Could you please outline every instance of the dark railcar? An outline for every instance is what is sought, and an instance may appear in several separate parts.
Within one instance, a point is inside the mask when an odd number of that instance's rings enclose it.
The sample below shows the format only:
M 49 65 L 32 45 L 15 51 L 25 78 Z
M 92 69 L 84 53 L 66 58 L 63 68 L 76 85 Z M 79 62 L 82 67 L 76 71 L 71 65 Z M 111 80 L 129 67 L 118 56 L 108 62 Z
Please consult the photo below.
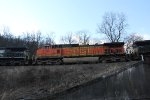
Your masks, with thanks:
M 136 59 L 140 60 L 144 58 L 142 57 L 146 57 L 150 56 L 150 40 L 145 40 L 143 41 L 138 41 L 134 42 L 133 47 L 134 53 L 133 51 L 134 55 L 134 59 L 135 59 L 138 60 Z
M 0 65 L 23 65 L 28 64 L 28 58 L 29 60 L 28 51 L 26 47 L 25 47 L 0 47 Z
M 150 40 L 146 40 L 142 41 L 138 41 L 134 42 L 133 47 L 134 48 L 134 52 L 140 55 L 143 54 L 150 54 Z

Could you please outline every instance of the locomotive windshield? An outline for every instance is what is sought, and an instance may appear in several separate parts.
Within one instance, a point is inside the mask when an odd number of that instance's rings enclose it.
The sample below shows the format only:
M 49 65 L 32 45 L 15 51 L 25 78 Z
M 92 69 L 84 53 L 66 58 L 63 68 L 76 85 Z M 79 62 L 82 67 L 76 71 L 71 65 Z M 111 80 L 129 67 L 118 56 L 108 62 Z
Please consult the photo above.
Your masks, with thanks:
M 1 48 L 0 51 L 0 57 L 24 57 L 26 54 L 26 48 L 21 48 L 17 47 L 19 48 L 9 47 L 5 47 L 7 48 Z
M 3 57 L 5 52 L 5 50 L 0 50 L 0 57 Z

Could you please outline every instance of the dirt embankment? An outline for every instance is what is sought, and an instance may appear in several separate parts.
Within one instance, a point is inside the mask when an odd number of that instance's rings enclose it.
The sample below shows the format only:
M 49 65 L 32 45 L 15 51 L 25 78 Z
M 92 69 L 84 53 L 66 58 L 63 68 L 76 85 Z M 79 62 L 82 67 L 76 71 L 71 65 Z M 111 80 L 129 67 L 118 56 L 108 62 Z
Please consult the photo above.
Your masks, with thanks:
M 121 70 L 137 63 L 138 62 L 121 62 L 117 63 L 112 63 L 86 64 L 64 65 L 43 66 L 12 66 L 6 67 L 4 66 L 0 66 L 0 99 L 3 100 L 18 100 L 39 99 L 51 96 L 56 93 L 62 92 L 63 91 L 81 84 L 83 84 L 92 80 L 96 79 L 100 77 L 105 77 Z

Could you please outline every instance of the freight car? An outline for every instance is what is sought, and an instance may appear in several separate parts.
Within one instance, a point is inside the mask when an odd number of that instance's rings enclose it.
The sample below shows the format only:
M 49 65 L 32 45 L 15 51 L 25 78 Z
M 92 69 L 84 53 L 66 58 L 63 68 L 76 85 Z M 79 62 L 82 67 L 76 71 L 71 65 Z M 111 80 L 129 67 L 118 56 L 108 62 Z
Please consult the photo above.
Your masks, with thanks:
M 52 45 L 48 45 L 38 49 L 36 53 L 36 55 L 34 63 L 37 64 L 48 64 L 55 63 L 62 64 L 63 62 L 63 58 L 67 58 L 82 57 L 99 57 L 99 62 L 114 61 L 121 61 L 125 60 L 124 43 L 122 42 L 115 42 L 113 43 L 106 43 L 99 45 L 86 45 L 72 44 L 68 44 Z
M 23 65 L 28 64 L 29 58 L 28 56 L 28 52 L 26 47 L 0 47 L 0 65 Z

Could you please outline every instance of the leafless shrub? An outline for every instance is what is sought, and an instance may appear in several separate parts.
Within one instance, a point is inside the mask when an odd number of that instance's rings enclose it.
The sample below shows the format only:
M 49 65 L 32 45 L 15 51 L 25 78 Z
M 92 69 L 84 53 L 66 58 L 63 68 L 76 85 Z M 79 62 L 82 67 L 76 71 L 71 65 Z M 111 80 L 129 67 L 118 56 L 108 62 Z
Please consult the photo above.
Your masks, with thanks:
M 104 14 L 102 24 L 98 25 L 98 33 L 102 33 L 102 34 L 106 35 L 106 36 L 110 42 L 119 42 L 122 36 L 125 32 L 127 25 L 126 18 L 124 14 L 122 13 L 117 13 L 109 12 Z
M 71 31 L 70 33 L 67 33 L 67 35 L 61 37 L 61 41 L 65 44 L 71 44 L 76 43 L 76 40 L 74 39 L 74 35 Z

